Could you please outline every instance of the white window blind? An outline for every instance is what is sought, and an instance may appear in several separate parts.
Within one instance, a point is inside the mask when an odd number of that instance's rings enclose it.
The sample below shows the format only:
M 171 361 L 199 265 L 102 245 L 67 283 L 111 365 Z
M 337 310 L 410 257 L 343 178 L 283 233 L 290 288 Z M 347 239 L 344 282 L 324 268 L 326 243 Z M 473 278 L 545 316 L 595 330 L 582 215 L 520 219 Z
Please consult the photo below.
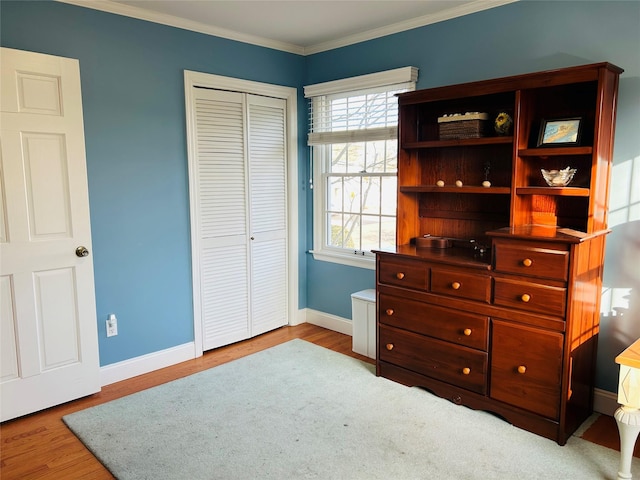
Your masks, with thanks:
M 305 95 L 310 101 L 308 145 L 312 147 L 314 189 L 314 258 L 371 268 L 374 262 L 370 250 L 395 246 L 396 183 L 397 165 L 397 93 L 414 89 L 418 70 L 412 66 L 399 69 L 305 87 Z

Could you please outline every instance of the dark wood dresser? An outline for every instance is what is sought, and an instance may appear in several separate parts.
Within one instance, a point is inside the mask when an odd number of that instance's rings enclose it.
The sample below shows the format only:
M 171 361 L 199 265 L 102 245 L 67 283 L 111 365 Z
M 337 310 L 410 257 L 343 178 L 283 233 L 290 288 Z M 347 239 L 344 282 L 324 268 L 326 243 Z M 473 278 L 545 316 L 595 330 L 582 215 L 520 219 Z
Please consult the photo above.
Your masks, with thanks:
M 601 286 L 618 81 L 622 69 L 603 63 L 399 94 L 399 127 L 397 248 L 390 252 L 377 251 L 377 374 L 408 385 L 422 386 L 456 403 L 494 412 L 515 425 L 563 444 L 592 411 Z M 570 166 L 577 170 L 569 186 L 548 186 L 540 169 L 560 170 Z M 451 136 L 442 129 L 443 119 L 455 114 L 474 119 Z M 576 135 L 556 139 L 552 128 L 577 128 Z M 496 132 L 493 121 L 502 114 L 513 123 Z

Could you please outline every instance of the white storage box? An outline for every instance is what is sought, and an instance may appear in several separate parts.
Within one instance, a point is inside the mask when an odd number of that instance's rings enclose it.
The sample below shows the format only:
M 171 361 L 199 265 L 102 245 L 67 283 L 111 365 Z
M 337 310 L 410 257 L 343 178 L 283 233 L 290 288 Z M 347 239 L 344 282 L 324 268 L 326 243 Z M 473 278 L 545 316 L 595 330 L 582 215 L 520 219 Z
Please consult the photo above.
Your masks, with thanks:
M 367 356 L 374 359 L 376 358 L 376 293 L 375 289 L 367 289 L 352 294 L 352 321 L 353 325 L 352 340 L 352 350 L 356 353 Z

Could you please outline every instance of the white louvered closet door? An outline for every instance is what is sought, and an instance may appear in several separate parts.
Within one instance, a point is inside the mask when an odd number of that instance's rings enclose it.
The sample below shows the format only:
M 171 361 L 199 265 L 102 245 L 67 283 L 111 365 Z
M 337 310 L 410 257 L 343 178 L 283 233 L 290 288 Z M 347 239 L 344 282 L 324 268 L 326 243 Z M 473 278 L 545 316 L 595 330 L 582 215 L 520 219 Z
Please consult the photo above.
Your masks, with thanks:
M 203 351 L 248 338 L 286 324 L 287 301 L 286 254 L 286 168 L 284 126 L 284 101 L 238 93 L 196 88 L 194 96 L 197 144 L 197 195 L 200 285 L 200 308 L 202 319 Z
M 251 318 L 252 336 L 277 328 L 287 323 L 287 261 L 286 212 L 287 202 L 286 189 L 285 100 L 249 95 L 247 99 L 249 121 L 248 125 L 250 222 L 251 238 L 250 246 L 251 270 Z

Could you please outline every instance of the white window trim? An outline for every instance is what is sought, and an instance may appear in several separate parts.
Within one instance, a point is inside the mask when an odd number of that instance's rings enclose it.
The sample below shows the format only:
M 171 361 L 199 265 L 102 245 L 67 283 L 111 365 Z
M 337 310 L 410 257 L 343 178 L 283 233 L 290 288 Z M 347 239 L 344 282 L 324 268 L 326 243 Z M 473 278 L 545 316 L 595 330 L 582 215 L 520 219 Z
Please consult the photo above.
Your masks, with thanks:
M 313 247 L 310 251 L 315 260 L 323 261 L 367 269 L 375 270 L 375 256 L 370 252 L 349 253 L 344 249 L 335 249 L 324 245 L 325 226 L 324 211 L 326 190 L 322 184 L 322 161 L 315 161 L 312 167 L 312 178 L 318 180 L 317 188 L 313 188 Z M 304 87 L 305 98 L 385 86 L 412 82 L 414 90 L 418 75 L 418 69 L 414 67 L 403 67 L 397 69 L 354 77 L 311 85 Z
M 418 68 L 414 67 L 403 67 L 391 70 L 332 81 L 306 86 L 304 88 L 305 98 L 309 98 L 322 95 L 329 95 L 335 93 L 340 93 L 354 90 L 358 90 L 408 82 L 416 82 L 418 75 Z

